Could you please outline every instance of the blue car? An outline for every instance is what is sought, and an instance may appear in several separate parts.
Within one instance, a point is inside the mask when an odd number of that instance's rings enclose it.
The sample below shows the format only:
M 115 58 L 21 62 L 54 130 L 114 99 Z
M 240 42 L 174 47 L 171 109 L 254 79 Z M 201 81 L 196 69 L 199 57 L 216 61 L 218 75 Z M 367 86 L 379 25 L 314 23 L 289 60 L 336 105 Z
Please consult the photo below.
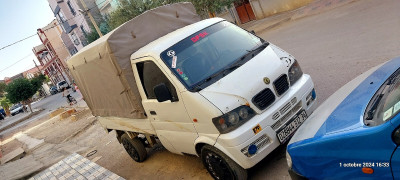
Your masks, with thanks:
M 400 85 L 400 56 L 374 68 L 364 73 L 348 83 L 327 99 L 304 123 L 298 130 L 288 144 L 286 156 L 289 168 L 289 173 L 293 179 L 400 179 Z

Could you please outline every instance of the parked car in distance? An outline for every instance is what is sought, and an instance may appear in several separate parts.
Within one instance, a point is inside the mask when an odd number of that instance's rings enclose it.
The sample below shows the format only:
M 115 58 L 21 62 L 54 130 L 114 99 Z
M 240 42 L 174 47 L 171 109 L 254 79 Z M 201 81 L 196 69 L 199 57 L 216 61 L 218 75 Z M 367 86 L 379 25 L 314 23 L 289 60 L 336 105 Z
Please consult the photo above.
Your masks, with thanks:
M 6 116 L 6 113 L 4 108 L 1 108 L 0 110 L 0 114 L 3 114 L 1 115 Z
M 66 81 L 61 81 L 57 83 L 57 89 L 60 93 L 64 88 L 70 88 L 70 87 Z
M 341 88 L 326 100 L 309 118 L 298 130 L 288 144 L 286 156 L 289 168 L 289 173 L 293 179 L 400 179 L 400 98 L 400 57 L 399 57 L 373 68 L 354 79 Z
M 59 92 L 56 86 L 52 86 L 49 90 L 51 95 L 57 94 Z
M 20 104 L 16 104 L 14 105 L 10 108 L 10 112 L 12 116 L 13 116 L 19 113 L 24 112 L 23 106 Z
M 1 112 L 0 114 L 0 120 L 3 120 L 5 118 L 3 114 Z

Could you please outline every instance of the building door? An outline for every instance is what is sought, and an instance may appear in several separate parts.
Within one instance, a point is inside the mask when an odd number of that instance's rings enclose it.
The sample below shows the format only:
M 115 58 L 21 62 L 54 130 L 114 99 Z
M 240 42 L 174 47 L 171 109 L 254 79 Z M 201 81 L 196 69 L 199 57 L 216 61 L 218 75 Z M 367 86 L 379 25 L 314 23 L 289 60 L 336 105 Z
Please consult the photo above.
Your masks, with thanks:
M 251 7 L 249 0 L 241 0 L 241 1 L 234 3 L 235 7 L 236 10 L 240 20 L 242 24 L 246 23 L 253 20 L 257 20 L 256 19 L 255 15 Z

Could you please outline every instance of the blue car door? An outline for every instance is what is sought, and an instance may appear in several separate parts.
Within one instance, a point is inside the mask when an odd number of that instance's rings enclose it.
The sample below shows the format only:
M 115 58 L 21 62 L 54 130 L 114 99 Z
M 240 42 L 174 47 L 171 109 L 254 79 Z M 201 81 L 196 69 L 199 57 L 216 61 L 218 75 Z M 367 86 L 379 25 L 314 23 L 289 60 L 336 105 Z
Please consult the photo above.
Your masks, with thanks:
M 390 163 L 391 169 L 393 176 L 394 179 L 400 179 L 400 143 L 400 127 L 397 127 L 393 133 L 392 136 L 393 141 L 397 144 L 397 146 L 394 151 L 392 155 Z

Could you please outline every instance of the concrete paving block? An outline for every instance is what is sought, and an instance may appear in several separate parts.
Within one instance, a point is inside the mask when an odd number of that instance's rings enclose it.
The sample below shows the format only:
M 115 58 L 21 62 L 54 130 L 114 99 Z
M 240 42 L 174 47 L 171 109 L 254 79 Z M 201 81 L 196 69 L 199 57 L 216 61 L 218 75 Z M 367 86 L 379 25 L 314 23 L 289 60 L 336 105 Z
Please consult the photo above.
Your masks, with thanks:
M 7 154 L 1 158 L 1 164 L 4 164 L 10 161 L 12 161 L 22 158 L 24 154 L 24 150 L 20 147 Z

